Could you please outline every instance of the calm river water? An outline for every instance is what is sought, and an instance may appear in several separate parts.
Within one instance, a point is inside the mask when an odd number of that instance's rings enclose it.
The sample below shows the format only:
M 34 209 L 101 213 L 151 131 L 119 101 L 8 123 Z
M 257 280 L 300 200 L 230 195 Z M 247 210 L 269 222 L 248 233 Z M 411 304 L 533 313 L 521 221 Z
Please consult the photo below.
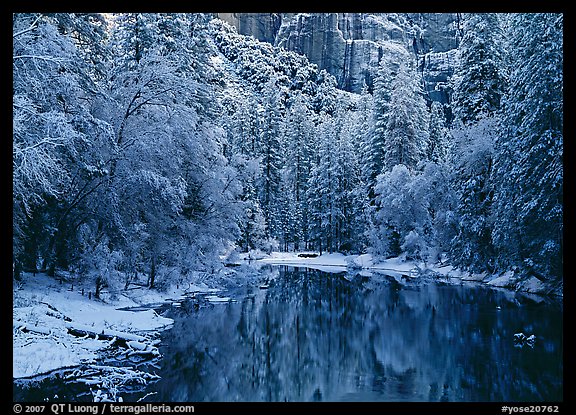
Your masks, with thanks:
M 453 285 L 431 282 L 399 282 L 385 275 L 364 276 L 347 273 L 328 273 L 317 270 L 276 266 L 264 270 L 274 277 L 267 289 L 256 287 L 222 293 L 235 301 L 211 304 L 209 296 L 198 296 L 168 310 L 167 316 L 175 319 L 174 327 L 163 333 L 160 366 L 152 368 L 161 378 L 136 395 L 122 394 L 125 402 L 134 401 L 146 395 L 146 402 L 260 401 L 420 401 L 559 402 L 563 400 L 563 310 L 561 302 L 477 285 Z M 58 380 L 47 380 L 31 388 L 14 387 L 14 399 L 40 401 L 57 395 L 64 400 L 87 400 L 91 394 L 81 391 L 87 386 L 66 384 Z M 537 336 L 534 345 L 514 342 L 514 333 Z
M 232 296 L 238 301 L 198 308 L 184 306 L 173 313 L 175 326 L 163 336 L 161 380 L 150 386 L 151 399 L 161 401 L 503 401 L 563 401 L 562 305 L 535 297 L 474 285 L 463 286 L 432 283 L 400 284 L 390 277 L 332 274 L 304 268 L 275 267 L 276 277 L 267 289 L 255 288 Z M 514 333 L 537 336 L 533 347 L 526 343 L 514 344 Z

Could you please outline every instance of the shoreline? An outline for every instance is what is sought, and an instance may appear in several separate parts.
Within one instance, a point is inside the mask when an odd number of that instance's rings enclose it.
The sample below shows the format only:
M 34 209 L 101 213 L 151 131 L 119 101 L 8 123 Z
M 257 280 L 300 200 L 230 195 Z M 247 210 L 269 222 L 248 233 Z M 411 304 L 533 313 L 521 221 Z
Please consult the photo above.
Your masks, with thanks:
M 13 383 L 35 381 L 52 376 L 56 373 L 79 368 L 98 368 L 99 373 L 82 381 L 96 388 L 94 399 L 116 401 L 119 397 L 106 391 L 98 393 L 97 387 L 102 387 L 110 371 L 123 371 L 127 366 L 120 365 L 117 369 L 102 368 L 101 358 L 114 353 L 126 357 L 161 358 L 158 348 L 162 331 L 172 328 L 173 320 L 158 314 L 153 308 L 168 305 L 178 306 L 180 302 L 196 294 L 205 295 L 205 300 L 212 303 L 220 303 L 229 298 L 216 295 L 227 285 L 221 275 L 213 281 L 218 287 L 210 287 L 203 283 L 171 286 L 163 292 L 138 285 L 121 292 L 103 292 L 102 300 L 89 299 L 84 293 L 89 287 L 85 284 L 77 284 L 72 275 L 64 282 L 41 273 L 36 274 L 24 273 L 22 282 L 13 282 Z M 525 282 L 523 290 L 514 289 L 515 279 L 512 273 L 496 276 L 466 273 L 442 262 L 434 265 L 394 258 L 375 263 L 370 255 L 324 254 L 316 257 L 310 252 L 288 253 L 275 253 L 269 254 L 242 254 L 230 265 L 248 265 L 234 278 L 235 270 L 229 270 L 228 278 L 236 284 L 244 285 L 255 282 L 253 275 L 250 280 L 246 276 L 253 267 L 255 276 L 263 265 L 281 265 L 312 268 L 327 272 L 357 272 L 364 276 L 385 275 L 395 278 L 399 283 L 424 281 L 455 284 L 471 282 L 502 289 L 540 296 L 552 295 L 542 292 L 543 286 L 531 281 Z M 123 375 L 128 380 L 150 380 L 145 372 L 135 371 Z M 554 295 L 562 302 L 563 296 Z M 303 253 L 310 257 L 300 257 Z
M 463 271 L 444 262 L 433 264 L 412 260 L 406 260 L 401 256 L 375 262 L 371 254 L 345 255 L 340 253 L 324 254 L 313 257 L 299 257 L 299 255 L 311 255 L 316 254 L 307 250 L 302 252 L 293 252 L 264 254 L 260 253 L 256 255 L 246 254 L 241 259 L 272 265 L 280 265 L 299 266 L 325 270 L 330 273 L 330 269 L 346 272 L 356 270 L 361 272 L 385 274 L 395 277 L 421 278 L 428 275 L 433 277 L 468 282 L 477 282 L 495 288 L 502 288 L 523 293 L 557 297 L 563 299 L 563 291 L 553 290 L 535 277 L 524 279 L 510 271 L 500 274 L 474 273 Z

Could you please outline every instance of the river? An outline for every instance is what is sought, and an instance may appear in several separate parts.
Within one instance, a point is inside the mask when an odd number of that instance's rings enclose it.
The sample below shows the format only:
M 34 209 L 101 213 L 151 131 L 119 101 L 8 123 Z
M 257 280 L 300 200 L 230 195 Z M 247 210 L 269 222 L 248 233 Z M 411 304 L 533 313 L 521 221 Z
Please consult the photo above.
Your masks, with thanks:
M 201 294 L 165 311 L 166 316 L 175 319 L 174 326 L 163 333 L 160 351 L 163 356 L 157 367 L 149 368 L 161 377 L 134 395 L 122 394 L 125 403 L 146 396 L 145 402 L 256 401 L 338 401 L 559 402 L 563 400 L 563 307 L 561 301 L 474 284 L 450 284 L 414 279 L 399 280 L 380 274 L 366 276 L 356 273 L 331 273 L 304 268 L 272 266 L 263 270 L 273 277 L 267 287 L 251 287 L 220 293 L 231 301 L 213 302 L 219 298 Z M 82 386 L 65 384 L 58 380 L 45 380 L 34 389 L 14 388 L 15 400 L 40 400 L 44 395 L 73 400 Z M 514 334 L 535 335 L 535 342 L 515 342 Z
M 380 275 L 365 277 L 343 273 L 328 273 L 304 268 L 276 267 L 277 274 L 268 289 L 254 288 L 231 295 L 237 301 L 198 308 L 184 307 L 172 313 L 176 325 L 163 338 L 161 380 L 149 387 L 155 401 L 504 401 L 563 401 L 562 304 L 500 289 L 476 285 L 453 285 L 433 283 L 399 283 L 393 278 Z M 514 342 L 514 333 L 537 336 L 534 344 Z

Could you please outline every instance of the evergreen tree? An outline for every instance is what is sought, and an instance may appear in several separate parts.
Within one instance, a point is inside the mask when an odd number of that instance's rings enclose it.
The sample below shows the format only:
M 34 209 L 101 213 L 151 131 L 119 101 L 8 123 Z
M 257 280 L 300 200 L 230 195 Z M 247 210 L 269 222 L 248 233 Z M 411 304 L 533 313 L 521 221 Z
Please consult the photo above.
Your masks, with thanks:
M 387 257 L 400 255 L 402 251 L 402 238 L 413 230 L 414 210 L 420 207 L 419 203 L 414 204 L 410 194 L 413 177 L 413 172 L 401 163 L 377 177 L 375 206 L 369 233 L 371 252 L 378 256 Z
M 248 252 L 252 249 L 263 249 L 265 244 L 266 224 L 264 216 L 257 193 L 257 185 L 259 174 L 259 165 L 256 159 L 248 158 L 241 154 L 236 154 L 232 156 L 232 163 L 239 174 L 241 183 L 243 188 L 240 200 L 243 206 L 243 214 L 238 219 L 240 234 L 239 244 L 244 252 Z
M 275 208 L 276 236 L 278 240 L 281 250 L 289 252 L 291 245 L 295 251 L 301 238 L 301 234 L 300 221 L 302 220 L 301 211 L 297 210 L 298 205 L 296 202 L 292 175 L 290 169 L 285 166 L 280 170 L 280 179 L 277 196 L 274 204 Z
M 395 165 L 402 164 L 413 169 L 425 156 L 429 138 L 428 125 L 428 113 L 423 95 L 419 76 L 411 65 L 403 63 L 398 67 L 398 72 L 391 85 L 390 101 L 383 146 L 383 171 L 390 171 Z
M 510 85 L 504 100 L 502 131 L 497 142 L 497 156 L 494 169 L 494 178 L 496 185 L 494 200 L 495 229 L 493 238 L 498 250 L 498 260 L 502 267 L 516 266 L 543 280 L 561 280 L 563 273 L 563 56 L 563 14 L 543 13 L 528 14 L 515 14 L 511 16 L 509 38 L 510 64 Z
M 268 236 L 277 237 L 280 231 L 279 212 L 278 199 L 280 182 L 281 180 L 280 171 L 282 167 L 281 138 L 282 103 L 279 89 L 277 83 L 277 78 L 273 77 L 264 85 L 262 93 L 263 97 L 263 109 L 259 123 L 261 127 L 259 134 L 260 149 L 262 168 L 260 191 L 260 197 L 262 208 L 264 209 L 266 220 L 268 227 Z
M 287 190 L 292 194 L 293 204 L 290 209 L 294 221 L 290 226 L 293 230 L 294 249 L 298 250 L 308 238 L 308 207 L 306 196 L 310 172 L 311 154 L 310 143 L 313 130 L 313 124 L 311 120 L 311 115 L 301 94 L 297 94 L 292 100 L 291 106 L 284 122 L 284 142 L 286 146 L 286 172 Z
M 142 58 L 151 50 L 157 47 L 160 35 L 160 31 L 158 25 L 158 15 L 151 13 L 124 13 L 115 16 L 115 27 L 112 46 L 117 56 L 124 59 L 127 66 L 130 68 L 139 63 Z
M 337 111 L 337 123 L 341 126 L 340 133 L 337 138 L 337 172 L 338 184 L 335 204 L 339 206 L 340 215 L 339 219 L 338 250 L 359 252 L 363 249 L 364 243 L 363 236 L 365 228 L 365 210 L 368 204 L 361 164 L 361 153 L 357 151 L 361 146 L 361 139 L 358 135 L 358 111 L 346 108 L 345 103 L 340 105 Z
M 328 115 L 323 114 L 316 128 L 316 134 L 318 138 L 316 160 L 312 168 L 309 180 L 308 193 L 308 197 L 310 209 L 310 238 L 313 244 L 320 253 L 324 251 L 332 252 L 334 249 L 333 233 L 335 228 L 334 207 L 334 198 L 335 194 L 334 190 L 335 182 L 334 178 L 335 158 L 335 153 L 334 138 L 336 135 L 336 126 L 332 117 Z
M 491 117 L 482 120 L 462 129 L 452 130 L 455 141 L 451 154 L 453 170 L 451 181 L 455 189 L 458 200 L 456 210 L 458 217 L 458 229 L 450 247 L 450 254 L 455 264 L 465 269 L 469 269 L 475 272 L 495 272 L 495 251 L 492 241 L 493 222 L 492 213 L 494 186 L 492 178 L 493 172 L 494 145 L 498 128 L 497 118 Z
M 367 113 L 373 111 L 372 118 L 366 120 L 368 125 L 373 126 L 367 135 L 367 144 L 364 150 L 366 154 L 365 169 L 367 178 L 369 199 L 374 198 L 374 189 L 376 178 L 383 170 L 386 136 L 388 129 L 391 95 L 392 81 L 395 75 L 391 69 L 391 63 L 386 59 L 381 59 L 378 68 L 374 81 L 374 86 L 373 99 L 368 103 L 366 96 L 367 87 L 363 91 L 365 104 Z
M 235 110 L 229 118 L 227 130 L 230 137 L 230 153 L 235 154 L 239 153 L 251 158 L 258 157 L 259 153 L 260 125 L 259 111 L 261 108 L 254 94 L 247 94 L 246 96 L 242 96 L 235 105 Z M 228 106 L 223 103 L 223 107 Z
M 426 157 L 427 159 L 440 164 L 444 163 L 447 159 L 447 155 L 449 151 L 450 139 L 450 133 L 446 125 L 443 107 L 441 103 L 434 101 L 431 106 L 430 112 L 429 133 L 429 145 L 427 146 Z
M 492 241 L 493 224 L 491 219 L 494 188 L 492 176 L 494 161 L 493 148 L 499 121 L 499 109 L 506 82 L 503 45 L 501 39 L 500 19 L 496 13 L 470 14 L 464 23 L 464 35 L 458 48 L 455 72 L 453 77 L 454 87 L 452 98 L 452 108 L 456 121 L 456 127 L 453 131 L 456 141 L 452 156 L 452 162 L 455 168 L 452 180 L 458 196 L 457 212 L 459 219 L 459 229 L 452 243 L 450 252 L 455 262 L 461 267 L 470 269 L 476 272 L 495 272 L 495 251 Z
M 500 19 L 498 13 L 479 13 L 469 15 L 465 21 L 463 27 L 464 35 L 457 50 L 455 71 L 453 77 L 453 92 L 451 101 L 455 118 L 464 125 L 476 122 L 485 117 L 494 114 L 500 107 L 500 103 L 506 84 L 506 79 L 502 40 L 502 31 L 500 25 Z

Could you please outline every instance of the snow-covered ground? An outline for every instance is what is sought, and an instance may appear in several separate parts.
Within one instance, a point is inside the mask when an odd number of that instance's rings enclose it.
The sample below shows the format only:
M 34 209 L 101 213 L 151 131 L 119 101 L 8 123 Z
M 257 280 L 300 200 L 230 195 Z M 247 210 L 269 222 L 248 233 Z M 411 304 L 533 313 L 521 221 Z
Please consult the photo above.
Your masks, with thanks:
M 331 272 L 342 272 L 351 268 L 369 271 L 385 273 L 392 275 L 405 275 L 409 277 L 416 277 L 419 271 L 423 269 L 429 269 L 440 273 L 446 276 L 458 278 L 462 276 L 462 273 L 450 266 L 443 266 L 439 265 L 433 266 L 426 266 L 421 262 L 407 260 L 402 257 L 397 257 L 379 261 L 375 261 L 371 254 L 353 255 L 345 255 L 341 253 L 327 253 L 314 257 L 307 257 L 306 255 L 315 254 L 311 252 L 274 252 L 269 255 L 263 255 L 259 257 L 258 262 L 267 264 L 301 266 Z
M 298 255 L 303 255 L 310 254 L 307 252 L 272 252 L 271 254 L 257 260 L 259 263 L 275 265 L 285 265 L 302 266 L 327 272 L 342 272 L 347 270 L 348 263 L 347 262 L 348 257 L 340 253 L 324 254 L 320 256 L 312 258 L 299 257 Z
M 62 283 L 58 280 L 41 273 L 35 275 L 26 273 L 22 276 L 22 283 L 15 283 L 13 294 L 13 378 L 25 378 L 47 373 L 54 370 L 94 362 L 100 353 L 113 342 L 110 337 L 116 337 L 130 341 L 129 347 L 136 349 L 145 347 L 152 348 L 158 332 L 171 326 L 173 321 L 157 314 L 154 310 L 145 308 L 140 311 L 121 310 L 126 308 L 149 304 L 174 303 L 183 299 L 186 292 L 201 292 L 212 293 L 216 290 L 201 284 L 178 288 L 174 287 L 163 293 L 143 287 L 133 287 L 113 298 L 109 293 L 102 293 L 102 300 L 89 299 L 87 294 L 90 287 L 75 286 L 70 281 Z M 79 337 L 72 335 L 70 328 L 104 334 L 98 340 L 91 336 Z

